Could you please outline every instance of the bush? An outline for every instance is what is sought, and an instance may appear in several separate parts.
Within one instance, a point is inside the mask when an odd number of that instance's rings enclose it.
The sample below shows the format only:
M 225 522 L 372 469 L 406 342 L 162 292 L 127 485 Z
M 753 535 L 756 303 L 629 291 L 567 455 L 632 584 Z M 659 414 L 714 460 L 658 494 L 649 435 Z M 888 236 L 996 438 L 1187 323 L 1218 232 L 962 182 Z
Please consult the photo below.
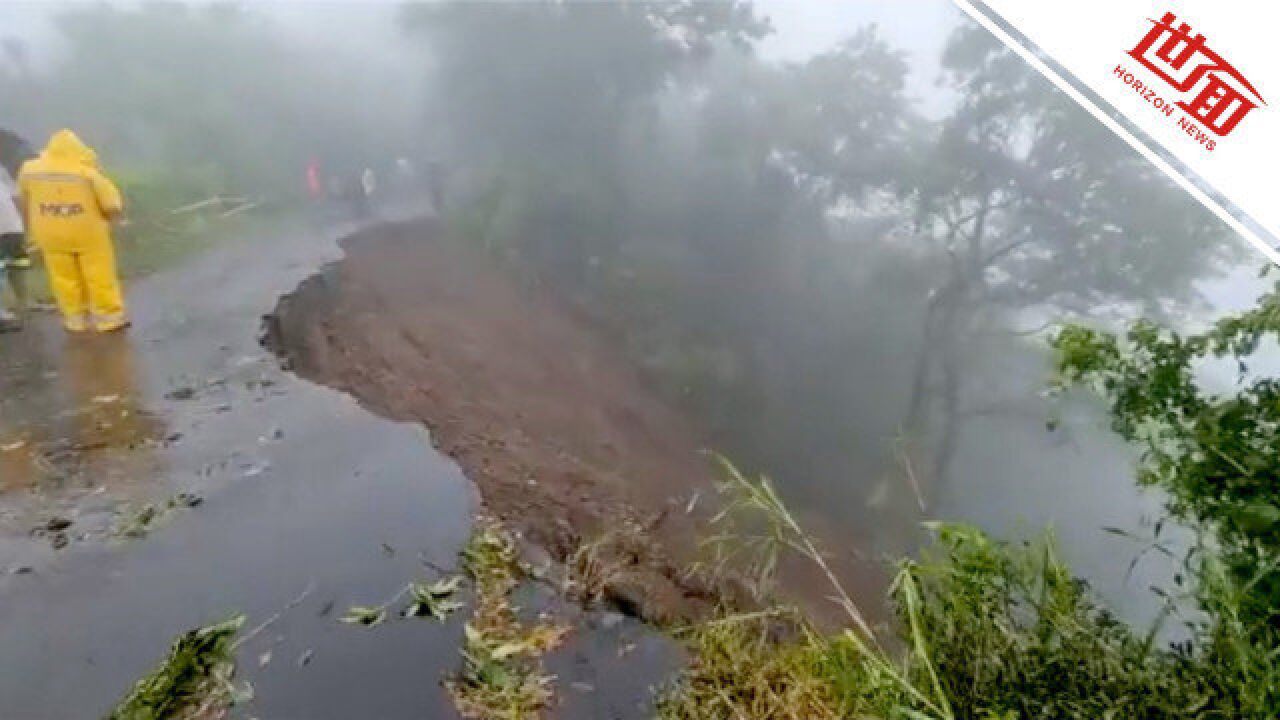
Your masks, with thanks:
M 994 541 L 972 526 L 937 524 L 935 543 L 917 560 L 902 561 L 890 591 L 896 622 L 887 640 L 868 627 L 837 580 L 827 572 L 851 625 L 837 633 L 821 632 L 800 611 L 781 607 L 724 616 L 683 631 L 693 659 L 687 671 L 661 701 L 661 716 L 670 720 L 802 718 L 878 718 L 1007 720 L 1038 718 L 1097 720 L 1101 718 L 1275 718 L 1280 708 L 1275 636 L 1246 621 L 1248 591 L 1232 581 L 1229 569 L 1204 550 L 1183 569 L 1193 574 L 1206 617 L 1188 624 L 1189 640 L 1162 648 L 1156 644 L 1157 628 L 1140 635 L 1114 618 L 1058 558 L 1052 534 L 1018 544 Z M 730 533 L 717 536 L 717 548 L 730 539 L 734 527 L 766 528 L 772 543 L 753 546 L 762 554 L 789 547 L 827 571 L 821 554 L 778 501 L 767 479 L 749 480 L 725 462 L 729 506 L 717 522 L 730 524 Z M 747 560 L 753 570 L 776 567 L 776 561 Z
M 1280 338 L 1280 287 L 1248 312 L 1223 318 L 1206 332 L 1184 336 L 1146 321 L 1136 323 L 1123 337 L 1079 326 L 1065 327 L 1053 342 L 1058 354 L 1059 389 L 1085 384 L 1108 401 L 1114 430 L 1144 450 L 1137 481 L 1164 491 L 1171 515 L 1203 532 L 1212 544 L 1211 569 L 1197 568 L 1197 594 L 1206 611 L 1219 614 L 1225 596 L 1246 633 L 1258 634 L 1254 641 L 1280 645 L 1280 539 L 1280 379 L 1250 375 L 1249 365 L 1264 338 Z M 1203 386 L 1196 372 L 1205 361 L 1230 358 L 1240 369 L 1235 389 L 1217 393 Z M 1221 559 L 1223 578 L 1215 564 Z M 1278 688 L 1280 676 L 1271 674 Z

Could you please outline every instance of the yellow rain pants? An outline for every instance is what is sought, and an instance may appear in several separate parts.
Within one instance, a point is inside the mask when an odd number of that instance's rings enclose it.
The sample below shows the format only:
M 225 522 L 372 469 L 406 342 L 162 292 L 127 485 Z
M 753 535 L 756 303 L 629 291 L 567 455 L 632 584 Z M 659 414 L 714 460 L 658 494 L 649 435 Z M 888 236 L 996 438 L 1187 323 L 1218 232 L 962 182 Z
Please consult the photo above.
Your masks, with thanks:
M 95 154 L 68 129 L 55 133 L 42 153 L 22 166 L 18 182 L 30 239 L 43 253 L 51 288 L 68 330 L 77 332 L 86 330 L 111 331 L 127 325 L 125 305 L 116 267 L 114 249 L 110 232 L 110 219 L 122 211 L 123 203 L 118 189 L 98 168 Z

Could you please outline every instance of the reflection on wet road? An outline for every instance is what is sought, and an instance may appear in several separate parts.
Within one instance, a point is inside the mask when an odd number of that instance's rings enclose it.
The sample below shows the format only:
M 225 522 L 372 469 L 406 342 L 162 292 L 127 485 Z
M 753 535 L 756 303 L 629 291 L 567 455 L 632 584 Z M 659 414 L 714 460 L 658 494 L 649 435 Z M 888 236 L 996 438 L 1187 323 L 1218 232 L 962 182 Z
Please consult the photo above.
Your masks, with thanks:
M 366 632 L 336 622 L 346 604 L 378 602 L 408 581 L 425 577 L 420 556 L 447 567 L 469 531 L 473 492 L 455 466 L 432 451 L 421 429 L 376 419 L 348 398 L 285 374 L 257 344 L 258 317 L 337 250 L 331 241 L 297 233 L 262 247 L 226 246 L 184 269 L 143 281 L 132 294 L 136 325 L 130 334 L 67 337 L 47 317 L 0 341 L 0 447 L 0 668 L 1 716 L 28 719 L 98 717 L 157 662 L 176 633 L 243 611 L 252 626 L 279 610 L 310 584 L 313 594 L 241 650 L 241 669 L 258 691 L 252 712 L 268 717 L 447 717 L 448 703 L 436 679 L 456 665 L 458 625 L 404 622 Z M 109 530 L 131 503 L 160 501 L 181 490 L 205 499 L 137 541 L 117 538 Z M 66 548 L 29 533 L 52 517 L 69 524 Z
M 0 383 L 5 390 L 0 398 L 0 492 L 32 490 L 46 494 L 126 490 L 121 486 L 161 475 L 159 468 L 152 466 L 156 456 L 145 449 L 164 438 L 164 424 L 146 409 L 140 396 L 135 342 L 128 334 L 66 336 L 51 318 L 36 318 L 21 335 L 7 335 L 0 346 Z
M 8 711 L 25 718 L 96 717 L 156 661 L 173 636 L 192 626 L 238 612 L 248 613 L 252 625 L 270 616 L 311 585 L 307 599 L 244 648 L 242 668 L 259 693 L 252 710 L 267 717 L 437 717 L 448 703 L 436 683 L 421 680 L 440 676 L 456 663 L 453 647 L 459 626 L 407 621 L 371 631 L 356 630 L 335 621 L 348 605 L 381 601 L 410 579 L 425 577 L 421 556 L 440 566 L 452 565 L 454 549 L 468 531 L 470 494 L 463 482 L 433 483 L 433 477 L 450 478 L 452 468 L 432 455 L 417 429 L 362 422 L 359 409 L 335 407 L 341 398 L 293 397 L 293 404 L 327 419 L 308 428 L 301 417 L 285 416 L 302 451 L 274 453 L 271 474 L 212 495 L 200 508 L 126 550 L 97 547 L 85 550 L 58 567 L 21 578 L 0 604 L 0 694 Z M 275 659 L 259 667 L 265 653 Z

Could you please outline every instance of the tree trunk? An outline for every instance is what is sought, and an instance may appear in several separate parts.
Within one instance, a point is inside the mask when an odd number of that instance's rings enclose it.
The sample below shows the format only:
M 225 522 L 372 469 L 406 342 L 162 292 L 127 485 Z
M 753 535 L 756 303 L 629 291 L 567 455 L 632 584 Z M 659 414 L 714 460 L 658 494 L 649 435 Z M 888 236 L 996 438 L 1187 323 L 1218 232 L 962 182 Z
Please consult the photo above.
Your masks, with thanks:
M 942 407 L 941 436 L 934 462 L 932 500 L 936 501 L 938 495 L 950 480 L 951 466 L 957 445 L 960 428 L 960 402 L 961 378 L 959 352 L 959 339 L 955 332 L 957 319 L 959 315 L 958 309 L 950 315 L 948 333 L 944 337 L 941 364 L 942 384 L 941 393 Z
M 992 201 L 987 195 L 973 217 L 973 225 L 963 257 L 952 256 L 951 277 L 929 302 L 926 313 L 923 343 L 917 358 L 904 430 L 913 438 L 929 439 L 935 424 L 933 413 L 935 398 L 940 405 L 939 432 L 929 469 L 922 481 L 922 493 L 926 501 L 932 504 L 948 480 L 960 433 L 960 399 L 963 372 L 961 366 L 961 326 L 965 325 L 965 305 L 969 300 L 969 290 L 983 281 L 986 224 Z M 947 246 L 951 247 L 959 230 L 954 225 L 948 235 Z
M 936 318 L 940 299 L 946 294 L 940 291 L 928 302 L 921 345 L 917 354 L 910 397 L 903 430 L 910 435 L 922 433 L 927 429 L 928 396 L 931 384 L 930 379 L 934 365 L 932 351 L 935 344 L 936 326 Z

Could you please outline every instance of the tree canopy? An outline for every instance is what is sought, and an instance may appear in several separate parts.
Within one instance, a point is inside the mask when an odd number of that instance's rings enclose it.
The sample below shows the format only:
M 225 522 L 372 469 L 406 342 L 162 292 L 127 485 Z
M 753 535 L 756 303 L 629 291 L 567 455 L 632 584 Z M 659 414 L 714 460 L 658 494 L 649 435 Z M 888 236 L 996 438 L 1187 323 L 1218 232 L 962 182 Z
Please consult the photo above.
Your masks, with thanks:
M 1146 320 L 1136 323 L 1122 336 L 1081 326 L 1068 326 L 1054 337 L 1061 388 L 1083 383 L 1108 400 L 1114 430 L 1143 450 L 1139 482 L 1164 490 L 1173 516 L 1211 533 L 1239 587 L 1248 588 L 1250 621 L 1275 628 L 1280 617 L 1280 463 L 1276 462 L 1280 439 L 1280 379 L 1249 374 L 1249 364 L 1265 339 L 1280 339 L 1280 287 L 1250 311 L 1221 319 L 1205 332 L 1183 335 Z M 1228 358 L 1240 369 L 1235 389 L 1229 393 L 1207 389 L 1200 371 L 1206 359 Z
M 405 26 L 428 49 L 433 108 L 428 125 L 465 179 L 456 190 L 450 223 L 536 279 L 562 289 L 624 335 L 629 349 L 658 381 L 696 410 L 736 456 L 787 477 L 877 475 L 891 459 L 885 438 L 904 431 L 930 450 L 923 474 L 944 478 L 966 417 L 996 406 L 1036 404 L 1035 396 L 990 397 L 992 356 L 1036 354 L 1017 333 L 1049 319 L 1143 310 L 1168 316 L 1198 305 L 1193 279 L 1212 274 L 1234 259 L 1225 228 L 1023 62 L 976 26 L 961 25 L 946 46 L 940 83 L 957 97 L 941 118 L 924 115 L 905 90 L 910 60 L 872 28 L 859 29 L 840 45 L 802 62 L 763 61 L 753 49 L 768 29 L 746 3 L 653 5 L 534 3 L 496 7 L 454 3 L 409 8 Z

